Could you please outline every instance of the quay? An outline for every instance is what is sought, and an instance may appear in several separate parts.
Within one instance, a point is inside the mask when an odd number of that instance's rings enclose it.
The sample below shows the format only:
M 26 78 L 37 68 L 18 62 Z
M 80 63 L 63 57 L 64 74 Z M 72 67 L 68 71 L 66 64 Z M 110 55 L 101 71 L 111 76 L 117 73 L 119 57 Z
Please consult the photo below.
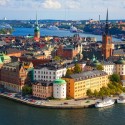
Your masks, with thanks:
M 1 98 L 5 98 L 13 101 L 27 105 L 34 107 L 41 108 L 56 109 L 78 109 L 89 108 L 94 107 L 94 106 L 96 102 L 96 100 L 89 99 L 83 100 L 76 100 L 78 101 L 72 100 L 51 100 L 47 101 L 45 100 L 43 101 L 44 103 L 37 105 L 39 104 L 36 104 L 33 102 L 26 101 L 22 99 L 14 97 L 9 96 L 1 93 L 0 96 Z

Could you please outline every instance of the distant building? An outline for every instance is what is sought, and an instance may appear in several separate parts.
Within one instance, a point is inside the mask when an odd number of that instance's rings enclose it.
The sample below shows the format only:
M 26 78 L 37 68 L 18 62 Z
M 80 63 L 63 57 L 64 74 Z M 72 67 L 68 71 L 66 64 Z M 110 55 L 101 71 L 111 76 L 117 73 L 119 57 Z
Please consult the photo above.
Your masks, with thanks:
M 37 18 L 37 14 L 36 16 L 36 22 L 34 32 L 34 40 L 37 42 L 41 41 L 40 40 L 40 31 Z
M 53 97 L 59 99 L 65 99 L 66 97 L 66 81 L 61 79 L 58 79 L 54 81 L 53 84 Z
M 53 96 L 53 83 L 52 82 L 44 81 L 36 81 L 36 82 L 32 84 L 32 88 L 33 96 L 36 97 L 44 99 L 48 98 Z

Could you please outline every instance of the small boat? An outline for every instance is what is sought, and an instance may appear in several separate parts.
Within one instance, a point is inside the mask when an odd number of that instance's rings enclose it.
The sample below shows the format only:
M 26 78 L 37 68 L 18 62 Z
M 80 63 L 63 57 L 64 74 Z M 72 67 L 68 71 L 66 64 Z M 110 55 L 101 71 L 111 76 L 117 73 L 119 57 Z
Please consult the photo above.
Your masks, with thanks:
M 52 30 L 59 30 L 59 28 L 55 26 L 52 26 L 52 25 L 47 29 Z
M 125 94 L 123 94 L 119 95 L 119 98 L 117 99 L 117 103 L 125 103 Z
M 105 98 L 105 99 L 98 101 L 97 102 L 95 105 L 96 108 L 98 108 L 110 106 L 114 104 L 115 102 L 115 100 L 111 98 Z

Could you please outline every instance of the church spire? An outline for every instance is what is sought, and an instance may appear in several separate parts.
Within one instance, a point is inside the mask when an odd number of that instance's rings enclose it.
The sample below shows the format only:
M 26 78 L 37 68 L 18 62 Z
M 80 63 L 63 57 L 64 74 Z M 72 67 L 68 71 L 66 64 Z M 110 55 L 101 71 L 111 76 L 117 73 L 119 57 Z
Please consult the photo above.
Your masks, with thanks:
M 109 33 L 109 29 L 108 16 L 108 8 L 107 10 L 106 21 L 105 30 L 105 34 L 108 35 Z
M 36 24 L 38 27 L 38 22 L 37 15 L 37 11 L 36 13 Z

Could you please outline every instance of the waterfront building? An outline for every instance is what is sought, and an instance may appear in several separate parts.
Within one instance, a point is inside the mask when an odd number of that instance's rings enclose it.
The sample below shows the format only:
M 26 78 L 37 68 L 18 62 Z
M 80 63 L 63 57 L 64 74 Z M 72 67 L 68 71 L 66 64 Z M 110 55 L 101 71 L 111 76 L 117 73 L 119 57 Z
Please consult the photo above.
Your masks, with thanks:
M 108 9 L 107 11 L 107 16 L 106 20 L 105 31 L 102 37 L 102 57 L 103 55 L 104 59 L 107 59 L 112 56 L 113 48 L 112 37 L 109 33 L 109 29 L 108 18 Z
M 22 88 L 25 84 L 25 82 L 27 78 L 27 72 L 23 66 L 21 62 L 14 62 L 12 63 L 8 63 L 3 65 L 0 71 L 0 84 L 4 86 L 4 88 L 8 88 L 6 89 L 16 92 L 21 92 L 22 90 Z
M 36 15 L 36 22 L 34 32 L 34 40 L 37 42 L 41 41 L 40 40 L 40 30 L 37 18 L 37 13 Z
M 54 79 L 59 79 L 63 76 L 65 76 L 67 70 L 66 67 L 62 66 L 62 65 L 51 62 L 52 63 L 48 63 L 46 64 L 40 65 L 34 68 L 34 79 L 37 80 L 52 81 L 56 80 Z
M 37 81 L 33 83 L 32 86 L 32 92 L 34 97 L 36 97 L 44 99 L 48 98 L 53 96 L 53 83 L 48 81 Z
M 53 97 L 57 99 L 65 99 L 66 97 L 66 81 L 62 79 L 58 79 L 54 81 L 53 84 Z
M 91 90 L 93 93 L 96 89 L 96 91 L 100 91 L 100 88 L 105 87 L 107 87 L 108 82 L 109 84 L 108 74 L 106 72 L 97 70 L 92 70 L 94 71 L 88 71 L 76 74 L 69 75 L 71 76 L 66 78 L 62 78 L 66 81 L 67 85 L 67 96 L 75 99 L 84 98 L 88 95 L 86 94 L 88 89 L 92 89 Z

